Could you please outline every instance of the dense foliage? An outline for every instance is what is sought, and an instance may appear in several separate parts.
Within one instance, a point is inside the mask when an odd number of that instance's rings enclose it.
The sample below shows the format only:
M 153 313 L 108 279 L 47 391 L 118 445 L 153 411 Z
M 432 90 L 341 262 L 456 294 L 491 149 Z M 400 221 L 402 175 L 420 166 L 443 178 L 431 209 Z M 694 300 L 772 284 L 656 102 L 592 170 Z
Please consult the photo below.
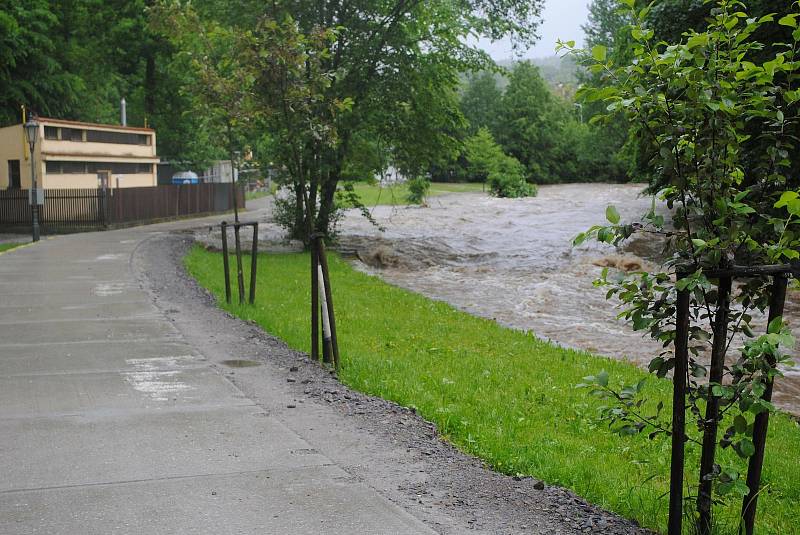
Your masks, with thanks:
M 664 345 L 665 351 L 651 361 L 650 370 L 662 377 L 674 367 L 676 292 L 690 291 L 690 345 L 689 408 L 697 427 L 697 434 L 689 438 L 704 450 L 697 494 L 698 531 L 709 534 L 713 522 L 711 484 L 720 505 L 734 504 L 750 491 L 742 478 L 743 463 L 714 463 L 715 447 L 732 448 L 743 460 L 753 455 L 753 419 L 775 408 L 761 396 L 781 374 L 779 365 L 794 341 L 778 316 L 763 335 L 755 337 L 753 319 L 763 313 L 769 299 L 769 277 L 752 277 L 735 286 L 730 298 L 722 286 L 730 284 L 707 275 L 708 270 L 788 262 L 800 258 L 798 180 L 795 172 L 800 141 L 793 133 L 800 121 L 800 91 L 796 90 L 800 69 L 798 58 L 800 12 L 795 2 L 787 14 L 750 17 L 746 4 L 733 0 L 705 1 L 706 22 L 671 42 L 660 40 L 650 23 L 651 10 L 637 10 L 635 0 L 624 0 L 631 21 L 632 62 L 615 63 L 604 45 L 595 45 L 589 53 L 590 70 L 604 79 L 604 87 L 587 87 L 582 94 L 590 101 L 602 102 L 611 113 L 622 114 L 629 122 L 632 135 L 648 158 L 644 161 L 662 200 L 673 210 L 670 224 L 654 206 L 639 222 L 622 222 L 613 206 L 606 211 L 610 226 L 597 226 L 575 239 L 578 244 L 590 236 L 617 245 L 635 233 L 647 233 L 663 240 L 667 261 L 657 270 L 624 277 L 605 275 L 597 284 L 608 287 L 608 296 L 618 296 L 624 309 L 620 316 Z M 608 376 L 592 377 L 594 392 L 617 401 L 604 413 L 620 433 L 650 432 L 653 437 L 670 430 L 659 409 L 647 417 L 636 400 L 640 384 L 617 390 L 608 386 Z M 737 361 L 726 366 L 724 356 L 740 335 L 746 338 Z M 757 36 L 780 33 L 788 28 L 787 42 L 762 45 Z M 715 431 L 723 422 L 727 427 L 722 437 Z
M 433 165 L 454 158 L 465 123 L 458 107 L 459 73 L 488 67 L 492 62 L 482 51 L 465 43 L 468 34 L 497 38 L 506 34 L 522 46 L 534 41 L 542 2 L 468 0 L 423 2 L 415 0 L 398 0 L 380 3 L 370 1 L 278 2 L 265 3 L 242 0 L 236 4 L 207 0 L 193 4 L 167 0 L 159 2 L 158 19 L 167 23 L 162 33 L 177 47 L 193 55 L 191 65 L 198 72 L 212 72 L 214 79 L 230 78 L 233 69 L 237 83 L 222 92 L 242 94 L 241 108 L 268 138 L 268 158 L 284 172 L 280 179 L 294 192 L 287 204 L 296 214 L 290 229 L 294 236 L 305 241 L 313 230 L 327 232 L 336 215 L 336 194 L 340 183 L 358 173 L 378 175 L 390 164 L 408 178 L 425 176 Z M 226 36 L 229 48 L 222 56 L 198 54 L 195 33 Z M 232 109 L 221 105 L 222 114 Z
M 630 63 L 636 42 L 631 36 L 630 26 L 633 21 L 629 10 L 619 10 L 619 0 L 593 0 L 590 5 L 589 22 L 583 26 L 585 34 L 585 45 L 588 50 L 598 45 L 605 47 L 607 57 L 617 64 Z M 644 9 L 645 21 L 656 41 L 677 42 L 686 30 L 703 30 L 715 4 L 704 0 L 637 0 L 633 3 L 638 12 Z M 633 132 L 621 116 L 614 120 L 603 122 L 602 135 L 596 137 L 601 153 L 615 154 L 615 160 L 623 165 L 627 175 L 635 180 L 651 182 L 654 193 L 663 185 L 658 176 L 651 172 L 653 161 L 657 156 L 652 151 L 652 147 Z M 755 59 L 764 60 L 774 56 L 781 44 L 791 41 L 791 29 L 780 24 L 757 28 L 754 35 L 755 40 L 765 45 L 760 50 L 750 52 Z M 778 18 L 790 12 L 792 2 L 784 0 L 755 0 L 746 2 L 749 16 L 758 18 L 771 14 L 777 14 Z M 602 102 L 588 102 L 579 98 L 588 121 L 607 112 Z M 582 83 L 594 87 L 603 87 L 606 82 L 600 74 L 579 71 Z M 787 124 L 786 128 L 791 130 L 792 135 L 799 135 L 795 125 Z M 742 150 L 749 151 L 751 147 L 745 142 Z M 800 167 L 794 167 L 793 173 L 800 172 Z
M 627 180 L 625 165 L 614 149 L 608 151 L 607 129 L 589 125 L 584 119 L 583 103 L 572 101 L 572 91 L 562 83 L 546 82 L 537 66 L 526 60 L 514 64 L 504 80 L 506 86 L 501 91 L 496 73 L 487 71 L 469 77 L 461 97 L 460 107 L 469 124 L 468 134 L 473 135 L 483 128 L 487 129 L 502 150 L 522 164 L 525 178 L 528 182 L 539 184 L 566 182 L 615 182 Z M 487 173 L 471 168 L 466 145 L 459 156 L 434 175 L 437 179 L 477 181 L 485 179 Z M 571 60 L 564 61 L 568 65 L 574 65 Z
M 189 72 L 175 61 L 174 50 L 165 40 L 150 29 L 146 10 L 149 0 L 66 0 L 57 2 L 44 0 L 0 0 L 0 126 L 20 122 L 22 104 L 42 116 L 118 124 L 120 99 L 125 96 L 128 104 L 128 120 L 131 125 L 147 124 L 158 131 L 158 150 L 162 160 L 201 163 L 219 155 L 213 132 L 207 128 L 204 115 L 188 113 L 192 106 L 180 89 L 193 82 Z

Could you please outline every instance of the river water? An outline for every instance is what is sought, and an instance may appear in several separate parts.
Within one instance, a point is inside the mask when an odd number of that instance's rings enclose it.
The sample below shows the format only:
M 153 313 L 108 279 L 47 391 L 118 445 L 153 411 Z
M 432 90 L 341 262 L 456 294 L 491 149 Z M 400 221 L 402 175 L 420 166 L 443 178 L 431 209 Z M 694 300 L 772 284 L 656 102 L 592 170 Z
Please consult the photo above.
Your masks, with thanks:
M 636 220 L 650 208 L 651 198 L 640 196 L 642 185 L 573 184 L 541 187 L 538 197 L 522 199 L 499 199 L 475 192 L 432 197 L 428 207 L 376 207 L 371 211 L 382 232 L 354 211 L 348 212 L 340 227 L 340 250 L 355 257 L 356 266 L 391 283 L 449 303 L 472 314 L 496 320 L 503 325 L 531 332 L 562 345 L 645 365 L 660 352 L 660 345 L 633 331 L 616 317 L 615 302 L 605 300 L 605 291 L 592 285 L 604 266 L 625 270 L 651 267 L 660 250 L 657 242 L 639 239 L 620 249 L 592 242 L 573 249 L 571 243 L 574 236 L 593 225 L 605 223 L 605 208 L 613 203 L 625 221 Z M 782 408 L 800 416 L 800 371 L 790 368 L 776 387 L 775 402 Z M 790 303 L 790 316 L 796 316 L 797 307 Z

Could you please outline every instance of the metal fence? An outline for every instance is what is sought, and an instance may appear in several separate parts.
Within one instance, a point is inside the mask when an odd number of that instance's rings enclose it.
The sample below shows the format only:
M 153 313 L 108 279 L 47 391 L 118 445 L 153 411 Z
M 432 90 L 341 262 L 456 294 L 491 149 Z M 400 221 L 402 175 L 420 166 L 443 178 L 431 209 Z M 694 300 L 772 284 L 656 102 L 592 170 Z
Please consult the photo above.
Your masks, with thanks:
M 65 232 L 77 230 L 98 229 L 146 223 L 183 217 L 225 212 L 234 209 L 231 184 L 195 184 L 191 185 L 165 185 L 150 187 L 107 189 L 44 189 L 44 201 L 40 208 L 40 225 L 45 232 Z M 0 190 L 0 231 L 30 228 L 32 216 L 28 190 Z M 238 207 L 244 207 L 244 193 L 240 187 L 237 191 Z

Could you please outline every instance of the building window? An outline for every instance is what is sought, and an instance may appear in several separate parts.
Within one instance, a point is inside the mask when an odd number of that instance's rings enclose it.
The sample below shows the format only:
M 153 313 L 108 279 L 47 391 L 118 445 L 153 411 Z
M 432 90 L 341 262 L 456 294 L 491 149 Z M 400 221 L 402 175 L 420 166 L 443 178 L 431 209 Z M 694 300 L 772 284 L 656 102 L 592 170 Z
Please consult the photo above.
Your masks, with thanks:
M 87 174 L 87 164 L 84 162 L 60 161 L 46 161 L 46 172 L 50 174 Z
M 80 129 L 68 128 L 61 128 L 61 140 L 81 142 L 84 140 L 83 135 L 84 131 Z
M 150 136 L 145 134 L 141 134 L 122 132 L 103 131 L 93 130 L 87 130 L 87 141 L 93 142 L 138 145 L 150 145 Z
M 61 172 L 64 174 L 87 174 L 86 166 L 86 162 L 74 162 L 69 161 L 61 163 Z
M 9 180 L 8 189 L 21 189 L 20 168 L 20 160 L 8 160 L 8 168 Z
M 152 174 L 152 163 L 118 162 L 83 162 L 61 161 L 46 161 L 46 172 L 49 174 L 95 174 L 101 171 L 109 171 L 113 175 L 140 174 Z
M 44 133 L 45 139 L 51 140 L 55 140 L 59 139 L 58 132 L 58 127 L 46 126 L 44 128 Z

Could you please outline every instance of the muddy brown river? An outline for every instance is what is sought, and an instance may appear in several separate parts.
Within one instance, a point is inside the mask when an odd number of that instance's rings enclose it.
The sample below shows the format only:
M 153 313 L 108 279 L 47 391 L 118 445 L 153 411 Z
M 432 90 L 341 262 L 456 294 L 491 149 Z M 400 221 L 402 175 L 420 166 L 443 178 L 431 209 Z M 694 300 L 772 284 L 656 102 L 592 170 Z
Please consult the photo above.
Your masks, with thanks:
M 636 219 L 649 208 L 652 199 L 640 196 L 641 185 L 576 184 L 541 187 L 538 198 L 500 199 L 475 192 L 432 197 L 428 207 L 375 207 L 371 214 L 386 231 L 381 232 L 356 212 L 349 212 L 340 227 L 341 251 L 357 256 L 356 266 L 394 284 L 443 301 L 470 313 L 495 320 L 504 325 L 528 331 L 559 344 L 645 365 L 658 353 L 661 346 L 633 331 L 616 318 L 615 301 L 605 301 L 605 291 L 591 285 L 605 265 L 628 270 L 650 265 L 658 252 L 658 244 L 640 239 L 620 250 L 593 242 L 574 249 L 570 244 L 575 235 L 595 224 L 604 224 L 606 206 L 614 204 L 624 220 Z M 777 386 L 775 404 L 786 410 L 800 416 L 800 370 L 791 368 Z M 795 317 L 799 308 L 792 301 L 787 316 Z

